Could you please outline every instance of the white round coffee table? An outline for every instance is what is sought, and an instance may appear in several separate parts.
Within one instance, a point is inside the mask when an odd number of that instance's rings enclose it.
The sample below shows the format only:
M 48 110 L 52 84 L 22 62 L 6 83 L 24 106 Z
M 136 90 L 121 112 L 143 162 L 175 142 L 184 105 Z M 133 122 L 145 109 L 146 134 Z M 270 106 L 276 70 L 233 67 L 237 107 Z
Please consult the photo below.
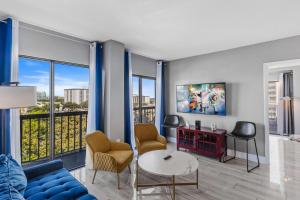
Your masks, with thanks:
M 198 163 L 197 159 L 193 156 L 187 153 L 179 151 L 161 150 L 155 150 L 157 151 L 152 151 L 145 153 L 139 157 L 137 161 L 136 174 L 136 189 L 138 190 L 139 187 L 167 186 L 173 186 L 173 193 L 172 198 L 175 199 L 175 186 L 184 185 L 195 185 L 198 189 Z M 145 184 L 140 184 L 138 180 L 138 169 L 139 167 L 143 170 L 150 173 L 155 175 L 172 177 L 172 183 Z M 175 176 L 182 176 L 187 175 L 196 172 L 196 182 L 189 182 L 179 183 L 175 181 Z M 173 156 L 170 159 L 166 160 L 164 158 L 169 155 Z

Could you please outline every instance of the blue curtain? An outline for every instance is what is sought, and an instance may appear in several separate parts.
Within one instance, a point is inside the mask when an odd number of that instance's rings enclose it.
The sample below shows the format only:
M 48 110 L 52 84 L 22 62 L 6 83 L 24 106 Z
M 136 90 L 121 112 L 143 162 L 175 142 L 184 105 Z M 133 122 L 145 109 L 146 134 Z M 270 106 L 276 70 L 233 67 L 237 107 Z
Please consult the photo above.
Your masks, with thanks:
M 131 131 L 131 114 L 130 116 L 131 110 L 131 105 L 130 107 L 131 102 L 130 100 L 131 96 L 130 93 L 131 95 L 130 89 L 131 91 L 130 85 L 131 77 L 129 55 L 128 51 L 125 51 L 124 60 L 124 134 L 125 142 L 129 144 L 131 147 L 132 148 L 133 146 L 131 138 L 132 138 Z
M 130 144 L 130 146 L 132 146 L 131 137 L 131 122 L 130 111 L 131 113 L 130 106 L 130 71 L 129 54 L 126 50 L 125 52 L 124 59 L 124 138 L 126 143 Z
M 6 83 L 11 81 L 11 76 L 12 44 L 12 19 L 8 18 L 8 19 L 4 21 L 7 23 L 1 22 L 0 23 L 0 83 Z M 7 110 L 1 110 L 0 113 L 0 128 L 1 134 L 5 134 L 4 148 L 3 146 L 2 135 L 1 136 L 0 141 L 1 139 L 0 146 L 0 154 L 5 153 L 7 154 L 11 152 L 10 149 L 10 112 L 7 108 Z M 5 133 L 2 133 L 2 126 L 3 128 L 2 119 L 3 113 L 4 111 L 5 123 Z M 6 97 L 2 97 L 0 98 L 4 98 Z
M 103 48 L 101 43 L 97 42 L 96 45 L 96 70 L 95 68 L 96 74 L 95 80 L 96 82 L 96 86 L 95 91 L 96 89 L 95 96 L 95 108 L 96 112 L 95 113 L 96 117 L 95 122 L 96 123 L 95 126 L 96 130 L 104 131 L 104 126 L 102 118 L 102 100 L 103 94 L 102 79 L 103 57 Z
M 165 72 L 166 62 L 162 62 L 162 66 L 161 79 L 161 104 L 160 121 L 160 134 L 164 136 L 165 138 L 166 136 L 166 131 L 163 125 L 164 124 L 165 110 Z

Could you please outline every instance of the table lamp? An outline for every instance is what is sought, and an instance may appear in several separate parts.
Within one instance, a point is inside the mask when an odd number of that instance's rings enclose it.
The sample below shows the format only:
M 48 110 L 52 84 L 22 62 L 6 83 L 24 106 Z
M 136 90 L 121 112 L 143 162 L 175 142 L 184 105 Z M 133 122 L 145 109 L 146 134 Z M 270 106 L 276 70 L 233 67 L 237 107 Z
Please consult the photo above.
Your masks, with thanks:
M 8 85 L 0 85 L 0 110 L 2 110 L 2 119 L 0 123 L 2 128 L 1 132 L 2 144 L 2 153 L 7 153 L 6 150 L 6 129 L 5 114 L 4 110 L 7 109 L 18 108 L 22 108 L 26 107 L 35 106 L 37 102 L 36 89 L 36 87 L 28 86 L 10 86 L 10 84 L 18 84 L 16 83 L 8 83 Z

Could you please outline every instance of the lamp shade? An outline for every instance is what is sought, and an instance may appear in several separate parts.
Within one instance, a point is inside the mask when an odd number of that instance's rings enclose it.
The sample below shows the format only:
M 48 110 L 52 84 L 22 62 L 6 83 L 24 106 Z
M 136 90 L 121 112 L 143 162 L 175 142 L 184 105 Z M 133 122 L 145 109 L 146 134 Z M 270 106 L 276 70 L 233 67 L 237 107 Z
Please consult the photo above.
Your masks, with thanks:
M 28 86 L 0 86 L 0 109 L 20 108 L 34 106 L 37 104 L 36 87 Z

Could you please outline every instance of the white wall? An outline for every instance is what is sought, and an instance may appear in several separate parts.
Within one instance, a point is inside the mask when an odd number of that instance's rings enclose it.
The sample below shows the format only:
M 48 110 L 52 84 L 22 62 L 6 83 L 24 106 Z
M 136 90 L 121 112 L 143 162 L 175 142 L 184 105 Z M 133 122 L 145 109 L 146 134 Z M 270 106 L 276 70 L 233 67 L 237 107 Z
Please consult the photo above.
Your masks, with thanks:
M 134 75 L 139 75 L 143 76 L 156 77 L 156 60 L 150 58 L 135 54 L 132 54 L 132 70 Z
M 295 128 L 295 134 L 296 134 L 300 135 L 300 66 L 296 66 L 298 67 L 294 67 L 293 72 L 294 84 L 293 82 L 294 90 L 294 98 L 295 96 L 294 103 L 294 110 Z
M 300 58 L 300 36 L 285 39 L 244 47 L 203 55 L 171 61 L 167 70 L 167 86 L 168 90 L 166 95 L 167 101 L 167 113 L 174 114 L 178 114 L 182 116 L 193 125 L 195 120 L 201 120 L 204 125 L 208 126 L 212 121 L 216 122 L 218 127 L 226 129 L 231 132 L 237 120 L 248 120 L 256 123 L 257 127 L 257 138 L 259 153 L 261 155 L 265 155 L 264 116 L 263 70 L 263 63 L 272 62 L 282 60 L 287 60 Z M 191 83 L 216 82 L 227 82 L 227 107 L 228 115 L 224 117 L 218 116 L 210 116 L 204 115 L 176 113 L 176 85 Z M 244 143 L 239 142 L 237 146 L 237 150 L 245 152 L 245 147 Z M 254 154 L 254 145 L 250 145 L 250 152 Z M 169 133 L 170 136 L 175 136 L 175 131 Z M 229 139 L 229 148 L 232 148 L 232 143 Z
M 89 65 L 89 42 L 87 41 L 76 38 L 59 33 L 24 23 L 20 23 L 19 42 L 19 54 L 29 56 L 40 58 L 49 59 L 85 65 Z
M 124 44 L 111 40 L 104 43 L 104 59 L 105 81 L 104 106 L 105 110 L 104 119 L 104 129 L 109 138 L 114 140 L 119 139 L 124 140 L 124 58 L 125 48 Z

